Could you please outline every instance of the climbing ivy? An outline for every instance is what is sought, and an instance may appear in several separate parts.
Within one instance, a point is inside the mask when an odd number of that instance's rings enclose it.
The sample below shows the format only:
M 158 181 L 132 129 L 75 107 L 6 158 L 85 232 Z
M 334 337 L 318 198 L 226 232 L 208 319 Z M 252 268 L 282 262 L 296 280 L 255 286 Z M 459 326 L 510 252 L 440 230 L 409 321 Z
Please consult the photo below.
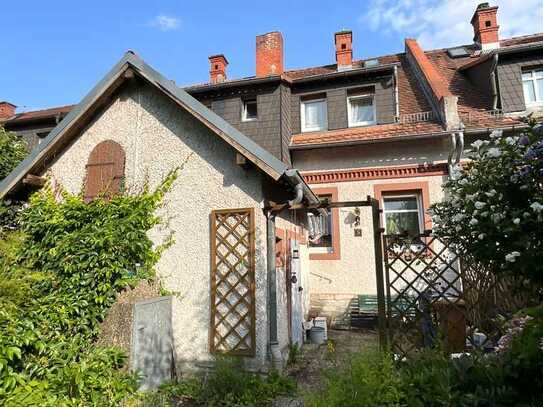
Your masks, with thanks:
M 20 214 L 20 231 L 9 231 L 0 242 L 0 404 L 11 406 L 45 406 L 116 405 L 138 386 L 136 376 L 120 372 L 126 358 L 119 349 L 98 347 L 93 344 L 108 309 L 114 303 L 119 292 L 143 279 L 152 279 L 154 266 L 159 258 L 163 247 L 154 247 L 146 233 L 161 221 L 155 211 L 176 178 L 177 170 L 168 175 L 162 184 L 154 191 L 145 190 L 137 196 L 117 196 L 108 201 L 99 198 L 86 204 L 82 196 L 63 193 L 59 201 L 49 186 L 31 196 L 28 207 Z

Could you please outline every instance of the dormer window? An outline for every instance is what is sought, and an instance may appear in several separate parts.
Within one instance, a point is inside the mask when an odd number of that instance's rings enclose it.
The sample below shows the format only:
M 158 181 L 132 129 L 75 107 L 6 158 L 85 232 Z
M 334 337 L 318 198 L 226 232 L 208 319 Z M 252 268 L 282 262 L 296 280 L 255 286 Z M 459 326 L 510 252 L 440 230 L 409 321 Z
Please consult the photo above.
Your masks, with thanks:
M 348 107 L 348 119 L 349 127 L 363 126 L 375 124 L 375 120 L 376 114 L 375 110 L 374 95 L 373 93 L 360 93 L 348 97 L 347 103 Z
M 257 101 L 256 99 L 249 99 L 251 100 L 245 100 L 243 103 L 242 121 L 252 121 L 257 120 L 258 116 Z
M 327 104 L 325 98 L 314 98 L 316 99 L 301 100 L 301 128 L 302 132 L 322 131 L 327 129 Z
M 543 67 L 539 67 L 534 69 L 524 70 L 522 72 L 522 78 L 523 90 L 525 102 L 527 106 L 534 105 L 543 105 Z

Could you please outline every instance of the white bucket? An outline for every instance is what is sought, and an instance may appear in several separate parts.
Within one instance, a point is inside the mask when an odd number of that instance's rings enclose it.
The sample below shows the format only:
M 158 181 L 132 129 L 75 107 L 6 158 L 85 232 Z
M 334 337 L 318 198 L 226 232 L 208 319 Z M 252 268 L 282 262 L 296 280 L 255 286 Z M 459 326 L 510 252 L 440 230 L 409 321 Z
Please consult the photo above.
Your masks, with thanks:
M 321 327 L 315 326 L 311 328 L 310 333 L 310 339 L 312 343 L 317 344 L 319 345 L 324 343 L 325 341 L 325 329 Z

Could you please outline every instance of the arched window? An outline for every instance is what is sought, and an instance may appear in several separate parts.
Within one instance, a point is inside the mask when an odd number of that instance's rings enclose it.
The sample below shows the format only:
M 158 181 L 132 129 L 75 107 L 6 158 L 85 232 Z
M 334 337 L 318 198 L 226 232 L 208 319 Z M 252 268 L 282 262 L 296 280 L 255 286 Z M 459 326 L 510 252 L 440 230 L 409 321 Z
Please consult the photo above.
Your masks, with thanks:
M 107 199 L 119 193 L 124 179 L 125 154 L 123 149 L 118 143 L 108 140 L 100 143 L 94 148 L 90 154 L 86 168 L 85 192 L 84 196 L 86 203 L 100 195 Z

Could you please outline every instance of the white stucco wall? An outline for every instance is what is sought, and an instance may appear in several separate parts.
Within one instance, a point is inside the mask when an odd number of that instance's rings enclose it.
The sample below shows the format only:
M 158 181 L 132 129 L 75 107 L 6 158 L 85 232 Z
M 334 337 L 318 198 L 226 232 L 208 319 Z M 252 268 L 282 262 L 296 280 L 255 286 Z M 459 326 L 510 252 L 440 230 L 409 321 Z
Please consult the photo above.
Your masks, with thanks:
M 151 188 L 157 186 L 169 171 L 179 165 L 191 155 L 158 212 L 165 221 L 164 225 L 151 231 L 149 235 L 156 244 L 161 243 L 172 232 L 175 244 L 164 253 L 157 266 L 157 271 L 166 289 L 176 293 L 173 305 L 173 324 L 175 355 L 178 369 L 195 365 L 205 365 L 213 359 L 209 352 L 210 300 L 210 214 L 212 209 L 242 208 L 247 207 L 255 208 L 256 238 L 256 357 L 253 361 L 258 366 L 264 362 L 267 353 L 266 264 L 266 221 L 259 204 L 262 200 L 261 173 L 255 169 L 246 171 L 235 164 L 235 152 L 231 147 L 152 87 L 142 85 L 123 90 L 107 109 L 95 119 L 52 165 L 51 172 L 55 179 L 72 193 L 80 192 L 85 176 L 85 166 L 90 152 L 99 142 L 110 139 L 120 144 L 126 152 L 126 184 L 129 190 L 140 190 L 147 181 Z
M 313 171 L 339 169 L 379 167 L 447 162 L 449 147 L 449 140 L 445 137 L 439 138 L 397 142 L 385 142 L 352 146 L 304 150 L 294 150 L 292 154 L 293 166 L 301 171 Z

